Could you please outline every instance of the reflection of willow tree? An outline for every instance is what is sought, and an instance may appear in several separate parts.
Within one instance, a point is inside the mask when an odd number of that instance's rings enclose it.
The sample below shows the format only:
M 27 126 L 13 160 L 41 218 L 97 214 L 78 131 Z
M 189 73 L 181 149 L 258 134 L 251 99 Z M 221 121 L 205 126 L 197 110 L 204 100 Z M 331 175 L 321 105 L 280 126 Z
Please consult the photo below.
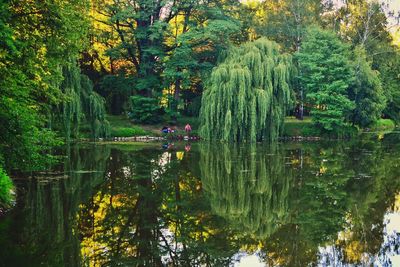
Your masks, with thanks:
M 2 263 L 8 266 L 75 266 L 80 262 L 79 257 L 80 251 L 78 238 L 75 231 L 74 221 L 76 212 L 80 204 L 89 198 L 93 189 L 103 181 L 106 164 L 110 151 L 105 147 L 87 148 L 67 148 L 68 157 L 62 171 L 44 173 L 29 181 L 19 182 L 19 192 L 17 206 L 6 220 L 0 222 L 0 256 Z M 10 245 L 16 243 L 20 246 Z
M 270 147 L 268 150 L 264 149 L 257 149 L 255 144 L 244 146 L 236 146 L 204 144 L 201 148 L 201 159 L 200 163 L 202 183 L 206 192 L 208 193 L 212 208 L 215 213 L 226 219 L 238 229 L 242 229 L 247 233 L 262 238 L 268 237 L 277 227 L 281 223 L 287 218 L 288 208 L 288 198 L 291 176 L 285 167 L 284 157 L 279 152 L 276 148 Z

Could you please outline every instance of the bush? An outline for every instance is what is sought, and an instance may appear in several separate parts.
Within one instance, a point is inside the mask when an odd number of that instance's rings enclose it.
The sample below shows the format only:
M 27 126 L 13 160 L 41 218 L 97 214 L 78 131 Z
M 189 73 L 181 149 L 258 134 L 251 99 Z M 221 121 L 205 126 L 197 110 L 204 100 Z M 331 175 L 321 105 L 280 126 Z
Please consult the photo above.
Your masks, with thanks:
M 141 136 L 146 135 L 149 133 L 142 128 L 138 126 L 132 126 L 134 127 L 126 128 L 113 128 L 111 131 L 111 136 L 114 137 L 126 137 Z
M 128 114 L 131 119 L 136 123 L 153 124 L 160 122 L 163 112 L 158 103 L 158 100 L 154 98 L 145 97 L 137 95 L 130 97 L 131 103 L 131 110 Z

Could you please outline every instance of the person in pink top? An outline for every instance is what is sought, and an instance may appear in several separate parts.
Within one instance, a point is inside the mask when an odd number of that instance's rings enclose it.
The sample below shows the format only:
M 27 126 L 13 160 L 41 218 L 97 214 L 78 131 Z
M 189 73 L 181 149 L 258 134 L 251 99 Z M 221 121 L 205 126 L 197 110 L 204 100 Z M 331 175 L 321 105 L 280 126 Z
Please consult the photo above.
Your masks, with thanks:
M 191 124 L 186 124 L 185 129 L 186 133 L 189 135 L 192 130 L 191 126 L 189 125 Z

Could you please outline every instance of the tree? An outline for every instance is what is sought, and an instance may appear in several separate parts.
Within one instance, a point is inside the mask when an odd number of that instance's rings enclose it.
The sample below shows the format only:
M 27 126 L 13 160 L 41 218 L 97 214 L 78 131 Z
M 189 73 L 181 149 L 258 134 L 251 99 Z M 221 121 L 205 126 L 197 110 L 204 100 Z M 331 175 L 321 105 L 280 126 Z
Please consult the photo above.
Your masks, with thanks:
M 19 3 L 8 1 L 0 1 L 0 99 L 0 165 L 4 165 L 6 171 L 17 169 L 23 170 L 40 168 L 47 163 L 49 158 L 42 152 L 55 144 L 54 134 L 43 128 L 45 124 L 45 111 L 49 111 L 49 102 L 54 103 L 57 95 L 50 81 L 52 71 L 49 67 L 50 62 L 46 60 L 46 51 L 51 51 L 50 47 L 46 50 L 43 39 L 39 39 L 38 30 L 34 32 L 26 29 L 19 31 L 19 27 L 34 27 L 29 15 L 23 16 L 30 9 L 29 5 L 18 8 Z M 52 81 L 60 77 L 55 76 Z M 39 10 L 31 15 L 38 14 Z M 54 36 L 58 35 L 54 31 Z
M 261 23 L 256 28 L 258 33 L 271 39 L 282 45 L 285 51 L 295 52 L 300 50 L 300 47 L 306 33 L 307 28 L 313 25 L 322 25 L 322 14 L 330 9 L 329 1 L 311 0 L 273 0 L 271 1 L 263 1 L 261 7 L 264 12 L 260 19 Z M 298 117 L 303 120 L 304 108 L 304 89 L 298 84 L 296 84 L 295 89 L 297 103 Z
M 14 169 L 33 170 L 44 168 L 53 160 L 46 152 L 54 145 L 60 144 L 55 134 L 58 129 L 68 138 L 72 129 L 77 137 L 78 122 L 88 106 L 87 118 L 94 121 L 104 118 L 103 100 L 95 94 L 90 86 L 84 90 L 80 90 L 82 86 L 80 71 L 77 66 L 77 58 L 87 42 L 88 21 L 86 18 L 89 1 L 74 0 L 70 1 L 54 0 L 35 1 L 29 0 L 19 1 L 0 1 L 0 8 L 0 96 L 0 130 L 2 134 L 0 138 L 0 162 L 4 164 L 6 170 Z M 86 96 L 86 100 L 87 106 L 82 99 Z M 52 113 L 61 113 L 59 116 Z M 98 129 L 99 124 L 95 123 Z
M 94 8 L 92 19 L 95 30 L 92 31 L 95 39 L 95 46 L 99 49 L 92 48 L 85 55 L 85 71 L 96 76 L 108 71 L 112 74 L 127 78 L 133 78 L 134 83 L 129 95 L 125 94 L 126 90 L 122 86 L 119 94 L 114 90 L 112 96 L 118 96 L 109 100 L 124 104 L 129 103 L 129 97 L 136 94 L 150 98 L 145 102 L 155 102 L 159 107 L 162 97 L 164 109 L 175 118 L 181 107 L 181 95 L 183 90 L 192 91 L 197 97 L 201 90 L 201 78 L 204 73 L 209 73 L 217 60 L 219 51 L 227 49 L 231 34 L 239 30 L 238 23 L 230 14 L 238 4 L 235 0 L 219 1 L 201 1 L 185 0 L 173 1 L 147 0 L 123 1 L 93 0 Z M 102 92 L 102 96 L 109 97 L 109 92 Z M 113 108 L 113 112 L 118 110 L 120 114 L 122 109 Z M 95 67 L 97 71 L 89 71 Z M 104 56 L 109 57 L 105 61 Z
M 367 59 L 366 51 L 361 47 L 356 47 L 354 54 L 355 59 L 354 61 L 355 83 L 349 89 L 349 98 L 354 101 L 356 106 L 351 117 L 351 121 L 355 124 L 364 127 L 369 126 L 375 122 L 381 117 L 383 109 L 386 107 L 385 98 L 380 79 L 379 73 L 371 68 L 371 63 Z
M 279 46 L 274 42 L 262 38 L 254 42 L 246 43 L 238 48 L 231 48 L 227 53 L 226 59 L 214 69 L 208 82 L 207 88 L 203 94 L 201 112 L 201 135 L 207 140 L 220 140 L 232 142 L 242 141 L 271 140 L 275 139 L 281 131 L 286 109 L 290 106 L 292 94 L 291 83 L 293 68 L 291 56 L 280 53 Z
M 107 137 L 109 134 L 109 124 L 105 117 L 105 102 L 103 98 L 95 92 L 93 90 L 93 85 L 87 76 L 81 74 L 76 62 L 72 61 L 70 64 L 63 67 L 63 80 L 60 87 L 66 99 L 63 102 L 59 107 L 61 117 L 55 119 L 62 122 L 62 131 L 67 141 L 69 141 L 71 137 L 79 138 L 79 126 L 83 118 L 90 125 L 91 137 L 94 139 L 101 137 Z
M 285 49 L 292 51 L 297 51 L 300 49 L 301 43 L 308 27 L 312 25 L 320 25 L 322 22 L 321 16 L 325 11 L 329 10 L 330 5 L 326 2 L 318 0 L 273 0 L 271 1 L 264 1 L 261 6 L 264 11 L 264 15 L 261 23 L 257 29 L 258 33 L 267 37 L 283 45 Z
M 400 117 L 400 112 L 399 90 L 400 80 L 398 74 L 399 48 L 393 44 L 393 38 L 389 30 L 390 26 L 388 22 L 388 16 L 394 16 L 393 12 L 387 9 L 386 5 L 377 1 L 355 0 L 350 0 L 341 8 L 338 15 L 338 19 L 340 23 L 340 35 L 346 40 L 350 41 L 354 48 L 358 46 L 363 47 L 366 51 L 366 60 L 370 62 L 373 70 L 379 71 L 384 95 L 387 101 L 384 111 L 384 115 L 393 119 L 399 121 Z
M 296 57 L 298 61 L 301 75 L 299 76 L 300 84 L 305 90 L 307 100 L 312 107 L 311 115 L 315 126 L 319 129 L 326 133 L 341 134 L 346 127 L 349 120 L 349 116 L 355 106 L 353 101 L 349 100 L 348 91 L 349 87 L 353 82 L 354 74 L 348 59 L 349 53 L 348 47 L 332 32 L 313 27 L 308 30 L 306 37 L 301 46 L 300 52 L 296 53 Z
M 181 12 L 176 15 L 170 23 L 171 31 L 166 40 L 170 43 L 168 51 L 165 58 L 165 63 L 162 75 L 164 80 L 164 88 L 171 89 L 170 94 L 169 109 L 176 114 L 180 103 L 182 90 L 191 91 L 198 95 L 202 78 L 207 77 L 217 62 L 218 57 L 221 52 L 227 49 L 231 42 L 230 39 L 240 30 L 238 21 L 229 16 L 229 12 L 225 6 L 234 7 L 228 0 L 226 4 L 211 1 L 206 5 L 192 2 L 185 5 Z

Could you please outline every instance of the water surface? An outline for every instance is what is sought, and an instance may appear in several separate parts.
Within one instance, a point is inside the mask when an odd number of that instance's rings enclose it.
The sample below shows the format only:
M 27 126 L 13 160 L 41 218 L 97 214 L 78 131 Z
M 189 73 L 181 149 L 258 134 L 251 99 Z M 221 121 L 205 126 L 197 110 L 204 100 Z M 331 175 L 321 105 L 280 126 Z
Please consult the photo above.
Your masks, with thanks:
M 17 206 L 0 219 L 0 266 L 316 266 L 397 266 L 400 256 L 400 135 L 390 133 L 381 140 L 374 139 L 348 142 L 331 142 L 223 145 L 196 143 L 155 144 L 147 145 L 77 145 L 66 149 L 64 162 L 49 172 L 37 174 L 31 179 L 17 179 Z

